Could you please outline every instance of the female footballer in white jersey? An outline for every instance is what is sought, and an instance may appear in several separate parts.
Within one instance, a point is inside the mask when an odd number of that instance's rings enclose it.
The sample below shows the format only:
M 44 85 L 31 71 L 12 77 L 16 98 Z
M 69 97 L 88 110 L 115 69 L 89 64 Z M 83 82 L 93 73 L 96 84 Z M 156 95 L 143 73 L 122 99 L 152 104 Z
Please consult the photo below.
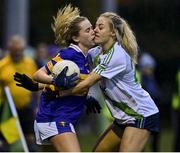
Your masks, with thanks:
M 151 133 L 158 132 L 159 130 L 159 110 L 150 96 L 135 80 L 135 66 L 134 66 L 137 62 L 138 47 L 135 36 L 126 21 L 116 14 L 111 12 L 107 12 L 102 14 L 101 14 L 97 20 L 95 30 L 95 43 L 101 46 L 90 50 L 90 54 L 92 55 L 94 63 L 96 67 L 94 69 L 85 80 L 81 82 L 73 89 L 60 92 L 61 96 L 65 96 L 82 92 L 96 83 L 99 82 L 101 88 L 105 96 L 107 106 L 115 120 L 111 126 L 106 130 L 97 143 L 93 151 L 103 152 L 101 151 L 117 151 L 116 148 L 120 151 L 126 152 L 135 151 L 142 151 Z

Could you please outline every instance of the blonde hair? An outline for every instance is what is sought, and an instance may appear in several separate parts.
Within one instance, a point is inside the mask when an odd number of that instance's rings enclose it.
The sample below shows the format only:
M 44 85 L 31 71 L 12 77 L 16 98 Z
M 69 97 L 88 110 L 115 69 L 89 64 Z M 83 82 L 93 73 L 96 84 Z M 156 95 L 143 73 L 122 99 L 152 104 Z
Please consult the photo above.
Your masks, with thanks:
M 73 42 L 72 37 L 73 36 L 75 36 L 79 34 L 79 31 L 80 29 L 78 25 L 80 22 L 86 19 L 85 17 L 80 17 L 80 12 L 78 8 L 76 7 L 72 7 L 72 5 L 70 4 L 59 10 L 56 17 L 52 17 L 54 18 L 54 24 L 52 24 L 52 28 L 55 34 L 55 43 L 61 46 L 66 47 L 72 42 Z
M 129 25 L 125 20 L 115 13 L 111 12 L 107 12 L 100 15 L 101 16 L 105 17 L 111 20 L 112 28 L 115 32 L 117 41 L 120 43 L 125 50 L 130 56 L 135 64 L 137 64 L 138 50 L 138 46 L 135 35 L 134 34 Z

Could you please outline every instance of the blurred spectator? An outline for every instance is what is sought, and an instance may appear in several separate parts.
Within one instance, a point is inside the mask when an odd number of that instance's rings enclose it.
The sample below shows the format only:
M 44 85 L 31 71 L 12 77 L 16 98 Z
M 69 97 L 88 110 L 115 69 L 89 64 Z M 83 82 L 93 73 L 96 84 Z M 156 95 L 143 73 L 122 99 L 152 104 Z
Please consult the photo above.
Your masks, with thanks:
M 32 93 L 29 91 L 22 88 L 17 87 L 15 81 L 13 80 L 13 76 L 15 72 L 25 73 L 31 77 L 37 69 L 36 65 L 32 59 L 28 57 L 25 57 L 23 53 L 26 46 L 26 44 L 25 40 L 21 37 L 17 35 L 16 35 L 12 37 L 11 37 L 7 45 L 8 54 L 4 56 L 5 57 L 0 60 L 0 86 L 2 89 L 6 86 L 8 86 L 12 95 L 18 114 L 23 131 L 30 151 L 35 151 L 33 147 L 35 143 L 34 139 L 33 128 L 34 112 L 32 107 L 31 104 Z M 2 94 L 0 98 L 3 101 L 1 102 L 5 101 L 5 96 L 4 98 Z
M 174 140 L 174 144 L 173 151 L 176 152 L 180 152 L 180 68 L 179 68 L 176 75 L 176 80 L 175 84 L 174 91 L 172 99 L 172 111 L 173 109 L 172 113 L 173 129 L 175 138 Z
M 36 49 L 36 54 L 35 61 L 38 67 L 38 69 L 45 65 L 48 61 L 48 47 L 46 43 L 42 43 L 38 44 L 38 45 Z
M 158 106 L 159 106 L 161 99 L 161 92 L 157 83 L 154 72 L 155 72 L 156 64 L 155 60 L 154 59 L 150 54 L 146 53 L 142 53 L 142 54 L 139 60 L 140 67 L 141 73 L 141 83 L 143 88 L 149 93 L 156 104 Z M 154 134 L 152 138 L 152 150 L 153 152 L 157 152 L 159 149 L 159 142 L 160 138 L 159 134 Z
M 151 55 L 147 53 L 143 53 L 141 57 L 140 58 L 140 64 L 141 74 L 142 72 L 141 77 L 142 85 L 144 89 L 148 91 L 155 102 L 157 102 L 157 106 L 159 102 L 161 97 L 161 92 L 158 85 L 155 77 L 155 73 L 156 63 L 154 59 Z
M 31 46 L 26 46 L 26 49 L 25 47 L 23 54 L 25 55 L 23 56 L 29 57 L 33 59 L 36 57 L 36 50 Z

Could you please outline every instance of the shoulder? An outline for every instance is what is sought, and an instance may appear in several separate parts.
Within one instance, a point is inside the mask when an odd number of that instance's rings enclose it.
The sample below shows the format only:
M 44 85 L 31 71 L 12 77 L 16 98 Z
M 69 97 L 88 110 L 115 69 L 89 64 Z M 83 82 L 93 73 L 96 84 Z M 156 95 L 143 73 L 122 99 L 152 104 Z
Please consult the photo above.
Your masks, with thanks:
M 102 49 L 101 48 L 100 46 L 95 46 L 97 47 L 91 48 L 88 52 L 88 54 L 93 58 L 100 54 Z
M 121 44 L 117 43 L 119 42 L 116 42 L 113 47 L 112 49 L 116 52 L 119 52 L 125 54 L 123 53 L 127 53 L 126 52 L 122 46 L 121 45 Z
M 72 48 L 64 48 L 66 49 L 61 49 L 58 53 L 61 58 L 63 59 L 67 59 L 71 60 L 76 54 L 77 52 Z
M 116 58 L 120 58 L 123 59 L 121 58 L 125 59 L 126 59 L 126 58 L 128 55 L 124 48 L 120 45 L 122 44 L 120 44 L 117 42 L 116 42 L 112 49 L 113 53 L 114 51 L 114 55 Z
M 123 66 L 121 65 L 126 65 L 128 57 L 127 58 L 127 54 L 126 52 L 122 47 L 121 45 L 116 42 L 114 45 L 107 54 L 106 53 L 103 61 L 104 62 L 107 64 L 109 64 L 115 66 L 119 65 Z
M 95 46 L 97 47 L 94 47 L 90 49 L 89 49 L 88 53 L 91 53 L 89 54 L 94 53 L 100 53 L 101 51 L 101 47 L 99 46 Z

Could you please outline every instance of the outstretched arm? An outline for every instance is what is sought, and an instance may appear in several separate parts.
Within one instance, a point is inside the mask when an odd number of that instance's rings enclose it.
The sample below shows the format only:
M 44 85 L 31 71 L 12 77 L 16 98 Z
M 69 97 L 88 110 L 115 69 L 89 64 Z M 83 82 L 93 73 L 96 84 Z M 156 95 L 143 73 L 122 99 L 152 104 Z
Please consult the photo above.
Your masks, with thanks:
M 98 74 L 94 72 L 91 72 L 87 78 L 76 85 L 75 87 L 68 90 L 60 91 L 60 96 L 64 96 L 73 95 L 85 92 L 92 86 L 99 81 L 102 77 Z
M 48 84 L 52 84 L 56 86 L 57 87 L 67 88 L 71 88 L 71 87 L 75 86 L 75 85 L 79 79 L 77 75 L 77 73 L 75 73 L 69 76 L 66 76 L 67 70 L 68 72 L 68 67 L 66 66 L 58 75 L 53 77 L 50 74 L 49 76 L 45 67 L 43 67 L 37 71 L 34 75 L 34 80 L 38 82 Z

